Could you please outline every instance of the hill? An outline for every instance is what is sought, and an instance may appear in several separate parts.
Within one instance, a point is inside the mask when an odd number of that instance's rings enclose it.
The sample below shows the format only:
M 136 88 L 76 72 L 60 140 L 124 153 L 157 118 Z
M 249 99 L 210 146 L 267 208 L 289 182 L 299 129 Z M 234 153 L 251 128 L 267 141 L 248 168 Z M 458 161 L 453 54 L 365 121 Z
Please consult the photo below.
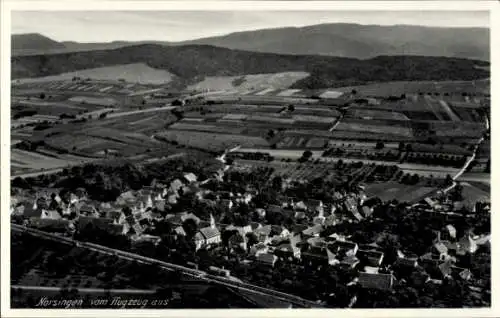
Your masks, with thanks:
M 261 52 L 292 54 L 306 54 L 361 58 L 369 58 L 381 55 L 415 55 L 457 57 L 485 60 L 489 60 L 489 28 L 445 28 L 404 25 L 387 26 L 371 25 L 347 24 L 336 23 L 316 25 L 298 28 L 293 27 L 242 32 L 233 33 L 225 36 L 213 37 L 186 42 L 182 44 L 205 44 L 228 48 Z
M 15 34 L 11 36 L 11 48 L 13 52 L 19 52 L 30 53 L 37 52 L 41 50 L 51 50 L 64 49 L 65 45 L 40 34 L 36 33 L 32 33 L 28 34 Z
M 406 25 L 384 26 L 335 23 L 315 25 L 297 28 L 291 27 L 240 32 L 232 33 L 227 35 L 180 42 L 144 41 L 136 42 L 117 41 L 108 43 L 92 43 L 62 42 L 56 47 L 39 46 L 35 43 L 30 46 L 30 50 L 20 50 L 13 47 L 12 55 L 47 54 L 94 50 L 115 49 L 127 46 L 145 44 L 155 44 L 171 46 L 188 45 L 208 45 L 240 50 L 270 53 L 304 55 L 322 55 L 365 59 L 383 55 L 407 55 L 440 56 L 476 59 L 490 61 L 489 28 L 443 28 Z M 30 42 L 31 35 L 26 35 L 25 43 Z M 17 39 L 22 39 L 24 35 L 16 35 Z
M 289 55 L 240 51 L 204 45 L 168 46 L 148 44 L 135 46 L 130 46 L 112 50 L 78 52 L 48 55 L 16 56 L 11 59 L 12 78 L 40 77 L 99 67 L 139 63 L 144 63 L 153 68 L 168 71 L 182 79 L 199 79 L 208 76 L 230 76 L 287 72 L 291 71 L 308 72 L 309 76 L 297 82 L 294 88 L 318 88 L 353 85 L 374 82 L 404 80 L 471 80 L 489 77 L 489 71 L 476 66 L 488 66 L 487 62 L 453 58 L 409 56 L 382 56 L 367 60 L 309 55 Z

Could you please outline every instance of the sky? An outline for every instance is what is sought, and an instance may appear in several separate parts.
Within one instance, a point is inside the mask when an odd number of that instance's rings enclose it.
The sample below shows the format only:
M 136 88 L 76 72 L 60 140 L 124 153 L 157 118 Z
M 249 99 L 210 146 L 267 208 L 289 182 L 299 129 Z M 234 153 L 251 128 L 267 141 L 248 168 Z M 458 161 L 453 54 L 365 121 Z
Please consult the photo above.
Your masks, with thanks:
M 12 11 L 12 34 L 28 33 L 40 33 L 57 41 L 98 42 L 154 40 L 163 41 L 180 41 L 227 34 L 232 32 L 292 26 L 301 26 L 325 23 L 350 23 L 386 25 L 403 24 L 445 27 L 489 27 L 489 12 L 485 11 L 331 11 L 170 11 Z

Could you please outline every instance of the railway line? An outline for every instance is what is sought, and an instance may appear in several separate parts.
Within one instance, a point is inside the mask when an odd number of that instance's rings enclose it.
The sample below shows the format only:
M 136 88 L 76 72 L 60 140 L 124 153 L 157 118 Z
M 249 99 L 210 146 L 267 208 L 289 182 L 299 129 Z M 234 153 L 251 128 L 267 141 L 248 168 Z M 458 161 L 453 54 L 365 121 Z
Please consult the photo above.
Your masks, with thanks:
M 106 254 L 111 255 L 149 265 L 156 265 L 164 269 L 180 272 L 185 275 L 193 279 L 203 280 L 204 282 L 218 284 L 229 288 L 257 294 L 264 296 L 273 298 L 280 301 L 292 304 L 297 308 L 317 308 L 321 306 L 314 302 L 292 295 L 266 288 L 246 283 L 236 281 L 226 278 L 210 274 L 200 270 L 188 268 L 183 266 L 170 263 L 151 258 L 128 252 L 107 247 L 93 243 L 77 241 L 70 238 L 60 236 L 23 226 L 11 223 L 11 229 L 14 231 L 25 233 L 38 237 L 54 241 L 60 243 L 87 249 Z

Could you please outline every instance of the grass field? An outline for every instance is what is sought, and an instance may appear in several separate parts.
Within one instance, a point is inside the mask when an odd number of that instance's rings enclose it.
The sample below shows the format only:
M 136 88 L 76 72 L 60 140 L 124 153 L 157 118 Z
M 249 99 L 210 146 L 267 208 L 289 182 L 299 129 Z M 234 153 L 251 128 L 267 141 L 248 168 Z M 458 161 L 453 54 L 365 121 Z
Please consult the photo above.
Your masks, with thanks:
M 380 183 L 368 184 L 365 189 L 366 193 L 368 197 L 375 196 L 379 198 L 384 201 L 389 201 L 395 199 L 401 202 L 415 202 L 420 200 L 424 198 L 428 195 L 437 190 L 436 188 L 432 187 L 427 187 L 419 184 L 415 185 L 407 185 L 401 184 L 397 182 L 386 182 Z
M 158 134 L 159 137 L 169 141 L 175 141 L 181 144 L 209 150 L 218 151 L 233 147 L 239 145 L 243 147 L 268 147 L 269 145 L 265 139 L 258 137 L 246 136 L 240 135 L 222 134 L 202 132 L 168 130 Z

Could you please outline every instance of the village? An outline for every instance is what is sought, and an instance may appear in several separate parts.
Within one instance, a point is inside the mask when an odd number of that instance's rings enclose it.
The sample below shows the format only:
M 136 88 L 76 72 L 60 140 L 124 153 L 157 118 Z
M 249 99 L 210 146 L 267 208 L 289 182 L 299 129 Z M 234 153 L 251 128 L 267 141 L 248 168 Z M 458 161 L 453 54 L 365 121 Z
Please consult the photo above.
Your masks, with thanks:
M 396 202 L 383 202 L 375 197 L 367 197 L 363 184 L 333 191 L 330 202 L 314 199 L 303 200 L 280 195 L 280 202 L 262 202 L 262 193 L 250 183 L 242 194 L 220 190 L 228 179 L 227 165 L 208 179 L 200 181 L 195 173 L 188 172 L 166 184 L 156 182 L 137 191 L 132 190 L 121 193 L 114 202 L 101 202 L 90 199 L 85 190 L 81 188 L 74 191 L 46 189 L 40 190 L 29 200 L 12 197 L 11 210 L 12 222 L 64 236 L 121 249 L 129 249 L 138 254 L 157 256 L 160 250 L 169 252 L 161 255 L 164 259 L 184 266 L 208 271 L 224 277 L 256 283 L 274 277 L 273 272 L 281 271 L 279 289 L 285 290 L 293 285 L 292 275 L 288 278 L 284 268 L 292 272 L 298 268 L 338 272 L 349 297 L 341 301 L 337 295 L 334 300 L 343 307 L 355 305 L 359 292 L 352 293 L 351 289 L 394 293 L 395 288 L 408 285 L 416 288 L 429 285 L 440 286 L 449 279 L 461 281 L 471 288 L 475 303 L 482 303 L 485 297 L 481 293 L 487 282 L 473 275 L 474 257 L 477 251 L 489 247 L 490 242 L 489 226 L 467 228 L 467 224 L 477 224 L 477 219 L 489 219 L 489 202 L 478 202 L 472 206 L 465 206 L 454 191 L 431 198 L 427 197 L 419 203 L 402 207 Z M 408 215 L 418 215 L 419 220 L 431 220 L 428 225 L 432 233 L 418 249 L 405 248 L 402 237 L 396 242 L 398 236 L 387 231 L 387 220 L 382 216 L 392 209 L 405 210 Z M 280 179 L 279 190 L 283 192 L 291 183 Z M 120 238 L 121 245 L 113 245 L 109 237 Z M 313 299 L 324 302 L 327 295 L 322 294 Z M 249 269 L 255 269 L 258 277 L 248 274 Z M 364 227 L 376 234 L 370 237 Z

